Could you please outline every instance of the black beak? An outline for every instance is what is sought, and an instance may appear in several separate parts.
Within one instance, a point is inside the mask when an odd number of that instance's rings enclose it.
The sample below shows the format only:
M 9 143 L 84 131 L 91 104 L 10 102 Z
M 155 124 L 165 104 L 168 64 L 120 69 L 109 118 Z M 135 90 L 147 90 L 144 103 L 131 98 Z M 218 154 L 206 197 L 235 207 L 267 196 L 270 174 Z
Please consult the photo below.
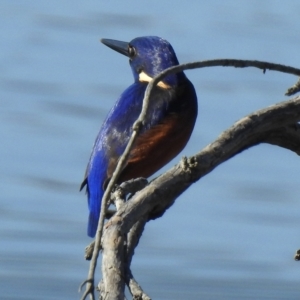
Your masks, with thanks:
M 101 39 L 101 42 L 105 45 L 114 50 L 128 57 L 129 57 L 129 51 L 128 53 L 129 46 L 130 45 L 126 42 L 109 39 Z

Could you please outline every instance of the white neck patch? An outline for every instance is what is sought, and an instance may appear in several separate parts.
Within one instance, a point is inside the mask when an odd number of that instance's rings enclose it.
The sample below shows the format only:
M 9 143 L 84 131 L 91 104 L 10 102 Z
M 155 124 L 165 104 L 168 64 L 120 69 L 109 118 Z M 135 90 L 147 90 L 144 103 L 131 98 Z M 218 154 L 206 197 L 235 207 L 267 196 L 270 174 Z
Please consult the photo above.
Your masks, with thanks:
M 148 75 L 143 71 L 140 73 L 139 74 L 139 81 L 142 82 L 150 82 L 153 78 Z M 157 85 L 161 87 L 162 88 L 167 89 L 171 87 L 162 81 L 159 81 Z

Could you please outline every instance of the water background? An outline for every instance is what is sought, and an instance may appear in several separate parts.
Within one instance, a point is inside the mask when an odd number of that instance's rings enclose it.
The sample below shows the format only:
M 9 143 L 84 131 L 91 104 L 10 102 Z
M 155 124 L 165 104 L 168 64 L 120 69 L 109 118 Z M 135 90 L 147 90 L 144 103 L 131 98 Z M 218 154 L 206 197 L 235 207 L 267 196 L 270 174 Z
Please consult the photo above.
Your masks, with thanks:
M 300 63 L 299 52 L 300 2 L 291 0 L 239 1 L 132 1 L 40 1 L 2 0 L 0 4 L 0 158 L 0 298 L 9 300 L 20 299 L 79 299 L 78 286 L 87 277 L 88 263 L 83 260 L 84 247 L 91 241 L 86 235 L 87 209 L 85 194 L 78 191 L 94 140 L 104 117 L 119 95 L 133 81 L 127 59 L 99 43 L 99 38 L 110 38 L 128 41 L 138 36 L 159 35 L 171 42 L 181 62 L 220 58 L 257 59 L 299 67 Z M 184 193 L 164 217 L 148 224 L 133 261 L 133 273 L 147 293 L 155 299 L 300 299 L 300 265 L 293 260 L 294 253 L 300 246 L 300 202 L 299 181 L 300 159 L 293 152 L 269 145 L 260 145 L 241 154 L 220 166 Z M 284 95 L 285 90 L 296 82 L 297 77 L 274 72 L 263 73 L 257 69 L 238 69 L 217 67 L 186 72 L 196 88 L 199 100 L 199 116 L 194 133 L 187 147 L 167 168 L 178 162 L 181 156 L 194 154 L 216 138 L 220 133 L 240 118 L 256 110 L 287 99 Z

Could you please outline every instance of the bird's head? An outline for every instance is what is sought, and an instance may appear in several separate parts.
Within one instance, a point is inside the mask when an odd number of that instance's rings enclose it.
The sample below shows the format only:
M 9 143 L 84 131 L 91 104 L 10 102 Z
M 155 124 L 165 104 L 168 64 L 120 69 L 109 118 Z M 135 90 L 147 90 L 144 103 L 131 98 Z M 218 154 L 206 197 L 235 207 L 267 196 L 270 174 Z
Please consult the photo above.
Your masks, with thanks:
M 145 37 L 140 37 L 133 39 L 130 43 L 108 39 L 102 39 L 101 42 L 107 46 L 120 53 L 129 57 L 130 65 L 132 69 L 135 81 L 148 82 L 154 77 L 164 70 L 168 68 L 179 64 L 175 53 L 170 43 L 163 39 L 155 36 L 149 36 Z M 158 85 L 164 88 L 175 87 L 179 82 L 179 81 L 185 78 L 184 72 L 180 72 L 180 73 L 168 75 Z

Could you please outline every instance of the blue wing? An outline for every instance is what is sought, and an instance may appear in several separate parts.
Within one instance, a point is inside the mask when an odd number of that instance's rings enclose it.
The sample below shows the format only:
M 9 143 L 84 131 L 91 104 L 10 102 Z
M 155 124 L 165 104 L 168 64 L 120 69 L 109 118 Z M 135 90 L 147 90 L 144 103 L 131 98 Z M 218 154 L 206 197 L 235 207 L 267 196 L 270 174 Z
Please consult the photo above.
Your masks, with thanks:
M 137 141 L 131 153 L 135 161 L 137 151 L 142 157 L 137 158 L 138 166 L 129 160 L 130 165 L 129 170 L 125 168 L 121 179 L 128 179 L 145 175 L 149 176 L 156 171 L 181 151 L 188 139 L 193 128 L 195 119 L 197 114 L 197 102 L 195 93 L 192 85 L 188 80 L 181 93 L 173 89 L 164 90 L 159 88 L 155 88 L 151 95 L 147 116 Z M 145 83 L 136 82 L 124 91 L 108 115 L 101 128 L 95 142 L 87 168 L 85 178 L 81 186 L 81 190 L 87 184 L 88 203 L 89 209 L 88 234 L 90 237 L 94 237 L 97 229 L 101 206 L 101 201 L 107 184 L 117 164 L 119 158 L 125 149 L 132 132 L 132 126 L 140 114 L 144 95 L 147 84 Z M 144 159 L 149 156 L 146 151 L 157 150 L 151 147 L 150 139 L 154 133 L 161 141 L 156 145 L 161 148 L 158 152 L 157 163 L 152 163 L 153 168 L 147 172 L 146 169 L 149 162 Z M 178 126 L 175 126 L 173 132 L 170 131 L 170 136 L 177 137 L 183 136 L 184 142 L 174 140 L 164 140 L 165 136 L 155 134 L 167 127 L 166 126 L 165 120 L 169 120 L 168 123 L 175 121 Z M 166 146 L 170 148 L 165 155 L 160 154 L 163 150 L 161 146 Z M 186 119 L 174 119 L 174 115 L 182 115 Z M 182 96 L 187 96 L 192 102 L 191 106 L 188 100 L 182 99 Z M 192 108 L 191 112 L 185 108 Z M 187 128 L 181 131 L 181 127 Z M 145 162 L 145 166 L 139 163 Z M 188 122 L 192 126 L 187 126 Z M 182 131 L 181 135 L 178 133 Z
M 97 228 L 101 206 L 101 202 L 107 182 L 110 178 L 115 168 L 119 158 L 124 151 L 132 132 L 132 126 L 138 117 L 140 113 L 145 90 L 147 85 L 139 83 L 135 83 L 125 90 L 108 115 L 102 126 L 94 144 L 88 165 L 86 171 L 85 179 L 81 186 L 81 190 L 86 184 L 87 188 L 89 213 L 88 230 L 88 235 L 94 238 Z M 145 130 L 151 126 L 151 123 L 156 123 L 161 117 L 161 110 L 158 110 L 156 114 L 152 114 L 150 122 L 145 126 Z

